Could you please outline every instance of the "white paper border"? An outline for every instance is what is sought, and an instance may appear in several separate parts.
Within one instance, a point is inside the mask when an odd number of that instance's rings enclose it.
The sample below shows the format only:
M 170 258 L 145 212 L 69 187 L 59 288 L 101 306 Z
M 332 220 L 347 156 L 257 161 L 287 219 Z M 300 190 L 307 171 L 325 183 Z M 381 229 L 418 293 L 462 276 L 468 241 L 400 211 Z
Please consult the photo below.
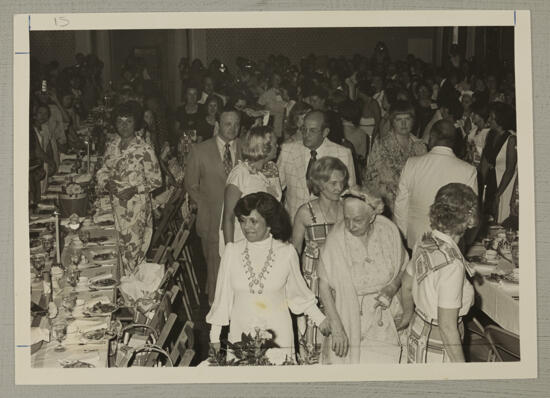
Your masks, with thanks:
M 16 384 L 114 384 L 296 382 L 318 381 L 325 382 L 376 380 L 512 379 L 537 377 L 537 336 L 536 319 L 534 182 L 530 12 L 526 11 L 450 10 L 440 11 L 422 10 L 412 11 L 230 12 L 59 14 L 15 15 L 14 21 L 14 244 Z M 521 363 L 486 363 L 407 365 L 352 365 L 261 367 L 154 368 L 108 369 L 39 369 L 30 367 L 30 313 L 29 309 L 30 271 L 28 223 L 28 148 L 29 30 L 192 29 L 210 28 L 327 27 L 386 27 L 391 26 L 515 26 L 515 63 L 518 136 L 518 172 L 520 176 L 520 256 L 522 265 L 520 291 Z

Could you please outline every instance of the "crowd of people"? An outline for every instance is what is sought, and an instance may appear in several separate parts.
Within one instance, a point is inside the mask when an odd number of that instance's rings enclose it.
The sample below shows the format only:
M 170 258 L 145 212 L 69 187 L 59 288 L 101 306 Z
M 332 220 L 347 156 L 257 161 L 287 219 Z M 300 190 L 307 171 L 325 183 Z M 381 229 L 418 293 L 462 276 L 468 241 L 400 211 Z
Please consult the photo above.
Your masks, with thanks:
M 75 131 L 93 107 L 111 100 L 113 134 L 106 139 L 103 167 L 97 173 L 98 187 L 116 199 L 114 208 L 123 239 L 125 267 L 131 270 L 145 257 L 153 228 L 153 204 L 158 194 L 183 185 L 197 208 L 196 227 L 206 263 L 206 290 L 211 308 L 206 320 L 212 325 L 210 337 L 214 349 L 219 350 L 221 326 L 229 325 L 229 342 L 240 341 L 241 334 L 255 327 L 273 330 L 277 345 L 294 353 L 295 337 L 307 347 L 322 340 L 322 363 L 463 361 L 461 319 L 474 303 L 463 252 L 489 221 L 518 228 L 518 193 L 514 79 L 513 70 L 488 71 L 480 60 L 464 60 L 454 46 L 441 69 L 410 55 L 404 60 L 392 60 L 385 43 L 378 43 L 371 57 L 332 58 L 310 54 L 295 66 L 283 54 L 256 61 L 238 57 L 234 73 L 218 59 L 204 67 L 201 61 L 182 59 L 179 65 L 184 103 L 170 108 L 143 61 L 130 55 L 116 84 L 101 82 L 102 62 L 92 55 L 77 55 L 76 64 L 61 71 L 56 63 L 31 66 L 30 203 L 36 203 L 59 163 L 59 153 L 83 147 Z M 297 329 L 293 328 L 289 311 L 299 316 Z

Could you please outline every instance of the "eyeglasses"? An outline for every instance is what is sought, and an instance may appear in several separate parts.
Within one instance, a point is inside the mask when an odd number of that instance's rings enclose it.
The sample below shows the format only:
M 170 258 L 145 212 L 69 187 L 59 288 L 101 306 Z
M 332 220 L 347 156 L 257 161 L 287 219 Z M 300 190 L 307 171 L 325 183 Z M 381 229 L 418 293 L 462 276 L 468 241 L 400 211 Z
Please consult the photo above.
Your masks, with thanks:
M 317 134 L 321 133 L 321 130 L 317 128 L 309 128 L 309 129 L 304 126 L 303 125 L 300 129 L 300 131 L 304 134 Z

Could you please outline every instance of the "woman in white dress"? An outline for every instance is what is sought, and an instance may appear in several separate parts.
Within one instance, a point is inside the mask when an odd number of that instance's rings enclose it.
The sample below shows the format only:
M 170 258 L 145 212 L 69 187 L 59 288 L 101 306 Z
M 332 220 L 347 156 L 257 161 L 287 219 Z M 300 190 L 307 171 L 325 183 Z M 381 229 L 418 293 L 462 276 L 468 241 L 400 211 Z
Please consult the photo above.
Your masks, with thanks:
M 490 108 L 489 117 L 489 123 L 491 130 L 487 136 L 481 162 L 481 173 L 483 182 L 486 186 L 484 207 L 486 212 L 492 214 L 495 222 L 500 223 L 506 219 L 510 213 L 509 205 L 513 191 L 513 183 L 517 173 L 517 147 L 515 110 L 512 106 L 502 103 L 493 103 Z
M 226 183 L 221 221 L 220 236 L 220 256 L 222 256 L 227 242 L 236 242 L 244 238 L 241 228 L 234 214 L 234 208 L 237 202 L 241 197 L 254 192 L 267 192 L 280 201 L 282 195 L 282 191 L 276 165 L 272 160 L 275 158 L 277 149 L 276 136 L 269 127 L 260 126 L 251 128 L 242 139 L 242 155 L 243 161 L 239 161 L 229 174 Z
M 271 331 L 274 336 L 274 342 L 290 356 L 293 355 L 294 339 L 291 317 L 289 310 L 296 314 L 304 313 L 312 318 L 323 333 L 327 333 L 328 323 L 316 304 L 316 298 L 308 288 L 300 272 L 298 256 L 295 249 L 288 241 L 291 235 L 291 229 L 289 217 L 281 204 L 270 193 L 258 192 L 243 197 L 236 203 L 235 212 L 243 231 L 245 239 L 232 243 L 228 243 L 222 257 L 218 275 L 214 302 L 206 318 L 206 322 L 211 324 L 210 341 L 213 348 L 217 351 L 220 347 L 220 334 L 222 326 L 229 325 L 228 342 L 235 343 L 241 341 L 241 333 L 249 333 L 256 328 Z

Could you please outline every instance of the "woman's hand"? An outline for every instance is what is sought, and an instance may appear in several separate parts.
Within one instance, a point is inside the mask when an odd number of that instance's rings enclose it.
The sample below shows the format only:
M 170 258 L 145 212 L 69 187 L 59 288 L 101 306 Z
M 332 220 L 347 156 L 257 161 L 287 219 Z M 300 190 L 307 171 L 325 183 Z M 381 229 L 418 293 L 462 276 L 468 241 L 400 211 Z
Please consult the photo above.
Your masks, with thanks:
M 396 328 L 398 332 L 407 328 L 410 323 L 412 316 L 413 313 L 411 312 L 409 313 L 403 314 L 403 315 L 400 321 L 396 324 Z
M 380 306 L 385 311 L 391 304 L 392 300 L 398 289 L 394 283 L 390 283 L 381 289 L 377 297 L 376 298 L 376 302 L 374 307 L 376 308 Z
M 327 316 L 319 326 L 319 329 L 321 333 L 323 336 L 327 336 L 331 334 L 331 330 L 329 318 L 328 320 Z
M 115 194 L 119 199 L 119 200 L 123 202 L 127 202 L 129 200 L 134 196 L 137 194 L 137 187 L 132 187 L 122 190 Z
M 340 322 L 334 322 L 330 324 L 332 336 L 332 349 L 338 357 L 344 357 L 348 354 L 349 346 L 349 341 L 345 331 L 343 327 Z

